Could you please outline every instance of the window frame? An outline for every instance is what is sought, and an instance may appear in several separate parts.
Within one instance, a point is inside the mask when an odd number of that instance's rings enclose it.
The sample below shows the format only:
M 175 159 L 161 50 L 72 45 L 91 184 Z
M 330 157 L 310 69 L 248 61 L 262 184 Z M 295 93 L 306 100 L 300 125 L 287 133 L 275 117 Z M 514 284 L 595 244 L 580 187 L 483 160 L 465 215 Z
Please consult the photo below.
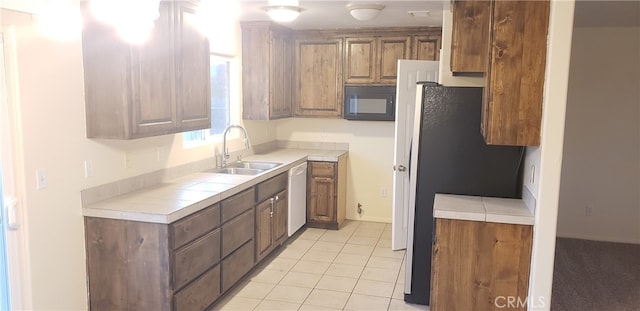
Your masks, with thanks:
M 210 53 L 210 64 L 214 64 L 214 61 L 226 61 L 228 64 L 228 95 L 229 99 L 228 104 L 229 120 L 225 127 L 231 124 L 238 124 L 240 120 L 241 109 L 240 108 L 240 83 L 239 79 L 240 73 L 239 61 L 237 56 L 217 53 Z M 210 128 L 182 133 L 183 147 L 185 149 L 214 144 L 222 141 L 223 132 L 211 134 L 213 123 Z M 232 130 L 228 138 L 232 139 L 240 136 Z M 211 122 L 214 122 L 213 102 L 212 105 L 212 111 Z

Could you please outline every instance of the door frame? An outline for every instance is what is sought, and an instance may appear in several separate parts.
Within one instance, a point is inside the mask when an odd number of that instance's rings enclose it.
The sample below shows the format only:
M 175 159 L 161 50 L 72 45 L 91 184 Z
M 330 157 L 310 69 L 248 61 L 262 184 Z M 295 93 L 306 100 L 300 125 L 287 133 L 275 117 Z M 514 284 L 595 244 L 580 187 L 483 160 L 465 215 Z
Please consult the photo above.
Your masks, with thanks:
M 21 112 L 19 102 L 16 41 L 16 27 L 12 25 L 0 27 L 0 91 L 5 96 L 0 96 L 0 163 L 2 170 L 3 196 L 4 200 L 13 199 L 15 203 L 15 208 L 11 213 L 16 216 L 11 218 L 16 222 L 11 226 L 7 226 L 6 235 L 7 259 L 12 310 L 32 309 L 31 272 L 29 268 L 30 258 L 28 250 L 28 226 L 24 212 L 26 199 L 25 195 L 24 154 L 22 129 L 20 120 Z M 5 215 L 8 207 L 2 201 L 2 210 Z

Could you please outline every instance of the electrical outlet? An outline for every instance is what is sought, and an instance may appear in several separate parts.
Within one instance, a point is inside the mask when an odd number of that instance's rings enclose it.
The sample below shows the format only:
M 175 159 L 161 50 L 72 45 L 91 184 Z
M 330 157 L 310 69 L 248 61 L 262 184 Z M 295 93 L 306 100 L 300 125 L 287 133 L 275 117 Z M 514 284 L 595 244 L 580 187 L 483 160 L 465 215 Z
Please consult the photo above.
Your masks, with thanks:
M 48 178 L 46 170 L 42 169 L 37 169 L 36 172 L 36 186 L 37 190 L 41 190 L 47 188 L 48 186 Z
M 387 189 L 385 187 L 381 187 L 380 190 L 380 197 L 385 198 L 387 197 Z
M 85 178 L 89 178 L 93 176 L 94 171 L 93 168 L 93 164 L 91 160 L 85 160 L 84 163 L 84 172 Z

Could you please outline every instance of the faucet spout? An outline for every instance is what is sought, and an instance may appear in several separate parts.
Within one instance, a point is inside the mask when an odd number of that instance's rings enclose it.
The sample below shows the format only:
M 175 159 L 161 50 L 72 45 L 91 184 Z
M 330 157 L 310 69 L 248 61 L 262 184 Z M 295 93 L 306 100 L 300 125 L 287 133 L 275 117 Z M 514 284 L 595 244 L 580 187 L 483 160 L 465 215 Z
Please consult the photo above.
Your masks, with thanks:
M 244 138 L 243 140 L 245 147 L 245 149 L 250 149 L 250 145 L 248 135 L 245 128 L 241 126 L 236 124 L 232 124 L 232 125 L 227 126 L 223 134 L 223 157 L 222 161 L 223 166 L 227 164 L 227 161 L 229 157 L 229 153 L 227 147 L 227 134 L 231 129 L 235 128 L 239 129 L 242 133 Z

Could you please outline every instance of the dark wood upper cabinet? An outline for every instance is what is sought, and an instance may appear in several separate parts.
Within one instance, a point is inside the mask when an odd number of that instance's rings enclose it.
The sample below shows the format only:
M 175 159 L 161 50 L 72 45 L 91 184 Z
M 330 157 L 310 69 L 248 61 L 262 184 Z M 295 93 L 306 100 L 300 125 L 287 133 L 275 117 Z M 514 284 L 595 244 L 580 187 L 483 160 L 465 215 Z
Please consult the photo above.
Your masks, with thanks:
M 197 30 L 189 20 L 195 18 L 196 3 L 188 1 L 160 3 L 160 14 L 147 41 L 139 45 L 128 44 L 116 34 L 115 29 L 96 20 L 90 14 L 88 4 L 83 1 L 82 8 L 84 19 L 84 24 L 82 36 L 87 134 L 88 138 L 130 139 L 167 134 L 210 127 L 209 43 L 208 39 Z
M 546 56 L 549 13 L 549 0 L 542 1 L 491 1 L 490 16 L 488 56 L 486 63 L 486 74 L 483 103 L 481 130 L 487 144 L 502 145 L 536 146 L 540 144 L 540 133 Z
M 490 1 L 482 0 L 457 0 L 453 2 L 452 11 L 452 36 L 450 65 L 452 73 L 484 73 L 487 60 L 487 52 L 489 40 Z
M 343 64 L 342 59 L 343 39 L 338 37 L 317 37 L 313 38 L 296 38 L 295 49 L 295 84 L 294 88 L 295 100 L 295 115 L 309 117 L 341 117 L 343 104 Z
M 412 45 L 412 60 L 427 60 L 436 61 L 440 59 L 440 53 L 442 37 L 441 32 L 436 34 L 430 34 L 422 35 L 422 34 L 413 36 Z
M 376 80 L 376 56 L 377 52 L 376 39 L 372 37 L 368 37 L 364 38 L 345 38 L 345 54 L 344 58 L 345 64 L 345 83 L 374 83 Z
M 345 84 L 395 84 L 397 76 L 397 59 L 410 59 L 411 55 L 411 37 L 407 35 L 405 36 L 363 37 L 349 37 L 345 39 L 345 53 L 344 57 L 345 67 Z
M 243 102 L 243 119 L 252 120 L 266 120 L 283 118 L 292 116 L 292 102 L 293 94 L 292 90 L 293 76 L 293 44 L 290 30 L 267 22 L 247 22 L 242 24 Z

